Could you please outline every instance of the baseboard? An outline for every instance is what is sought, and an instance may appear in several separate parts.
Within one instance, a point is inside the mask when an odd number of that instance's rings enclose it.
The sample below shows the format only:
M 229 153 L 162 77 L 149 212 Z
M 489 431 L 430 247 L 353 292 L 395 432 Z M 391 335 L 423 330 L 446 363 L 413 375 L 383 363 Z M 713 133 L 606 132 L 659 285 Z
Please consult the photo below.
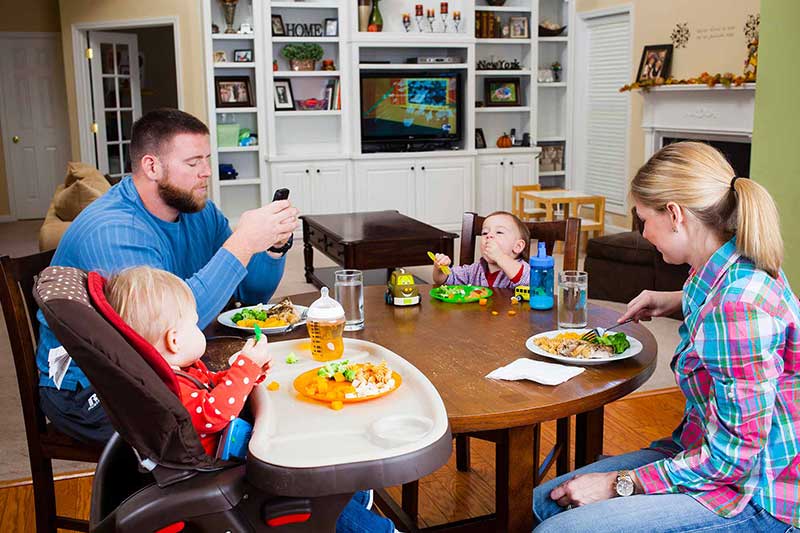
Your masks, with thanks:
M 61 481 L 80 478 L 89 477 L 93 476 L 95 472 L 94 470 L 82 470 L 80 471 L 70 472 L 54 475 L 54 481 Z M 0 481 L 0 489 L 13 488 L 32 484 L 32 480 L 30 477 L 24 478 L 4 481 Z
M 0 223 L 6 223 L 13 222 L 17 221 L 17 218 L 10 214 L 6 215 L 0 215 Z

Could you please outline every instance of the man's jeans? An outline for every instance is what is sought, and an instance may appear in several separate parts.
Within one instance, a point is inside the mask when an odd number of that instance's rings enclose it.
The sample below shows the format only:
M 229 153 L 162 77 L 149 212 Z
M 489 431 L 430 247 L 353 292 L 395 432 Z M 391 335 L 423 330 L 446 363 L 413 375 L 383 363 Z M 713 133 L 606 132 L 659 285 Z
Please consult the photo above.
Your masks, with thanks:
M 783 533 L 797 531 L 792 526 L 778 520 L 751 502 L 740 514 L 729 518 L 722 517 L 707 509 L 693 498 L 685 494 L 636 495 L 616 498 L 568 510 L 561 507 L 548 496 L 556 486 L 579 474 L 628 470 L 665 458 L 663 454 L 652 450 L 641 450 L 619 456 L 607 458 L 550 481 L 536 488 L 533 495 L 534 520 L 536 533 L 592 532 L 663 533 L 701 531 L 705 533 L 736 532 L 754 532 Z

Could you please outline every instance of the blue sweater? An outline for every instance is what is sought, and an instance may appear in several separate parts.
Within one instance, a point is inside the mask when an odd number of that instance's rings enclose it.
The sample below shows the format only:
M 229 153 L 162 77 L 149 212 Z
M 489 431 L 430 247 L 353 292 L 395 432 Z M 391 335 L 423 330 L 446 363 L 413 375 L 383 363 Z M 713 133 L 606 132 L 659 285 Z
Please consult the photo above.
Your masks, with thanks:
M 128 267 L 146 265 L 166 270 L 184 279 L 191 289 L 196 300 L 200 327 L 204 328 L 214 319 L 232 296 L 246 303 L 268 302 L 274 292 L 283 274 L 285 259 L 274 259 L 264 252 L 254 255 L 246 268 L 222 246 L 232 232 L 227 219 L 210 200 L 199 213 L 181 214 L 176 222 L 165 222 L 146 210 L 131 178 L 127 177 L 80 213 L 62 237 L 51 264 L 99 272 L 106 277 Z M 37 354 L 37 365 L 40 372 L 40 386 L 56 387 L 49 375 L 48 355 L 51 349 L 60 345 L 39 310 L 38 315 L 41 338 Z M 86 388 L 90 382 L 73 360 L 61 384 L 61 389 L 76 390 L 77 383 Z

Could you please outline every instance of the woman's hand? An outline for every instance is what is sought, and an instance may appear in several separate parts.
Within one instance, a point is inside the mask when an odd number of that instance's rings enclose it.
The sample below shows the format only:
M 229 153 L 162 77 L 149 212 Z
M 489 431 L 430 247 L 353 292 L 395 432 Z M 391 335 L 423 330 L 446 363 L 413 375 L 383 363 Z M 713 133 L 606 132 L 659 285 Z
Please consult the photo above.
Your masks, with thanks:
M 618 323 L 631 318 L 636 322 L 643 321 L 648 321 L 653 317 L 665 316 L 673 313 L 681 308 L 682 291 L 669 292 L 644 290 L 632 300 L 628 304 L 626 312 L 618 319 Z
M 561 484 L 551 491 L 550 498 L 562 507 L 573 506 L 581 506 L 610 499 L 616 496 L 614 486 L 617 476 L 617 472 L 609 472 L 605 473 L 594 473 L 579 475 Z

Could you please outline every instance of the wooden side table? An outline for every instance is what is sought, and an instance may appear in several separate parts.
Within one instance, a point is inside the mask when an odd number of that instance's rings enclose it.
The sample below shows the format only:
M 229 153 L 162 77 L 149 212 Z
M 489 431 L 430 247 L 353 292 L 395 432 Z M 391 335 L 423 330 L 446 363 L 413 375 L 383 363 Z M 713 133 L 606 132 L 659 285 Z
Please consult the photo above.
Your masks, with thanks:
M 313 247 L 346 269 L 368 270 L 373 269 L 387 269 L 387 280 L 393 268 L 431 264 L 426 251 L 441 252 L 453 257 L 456 234 L 444 231 L 394 211 L 377 211 L 357 213 L 302 216 L 305 269 L 305 280 L 319 288 L 326 285 L 315 272 L 313 261 Z

